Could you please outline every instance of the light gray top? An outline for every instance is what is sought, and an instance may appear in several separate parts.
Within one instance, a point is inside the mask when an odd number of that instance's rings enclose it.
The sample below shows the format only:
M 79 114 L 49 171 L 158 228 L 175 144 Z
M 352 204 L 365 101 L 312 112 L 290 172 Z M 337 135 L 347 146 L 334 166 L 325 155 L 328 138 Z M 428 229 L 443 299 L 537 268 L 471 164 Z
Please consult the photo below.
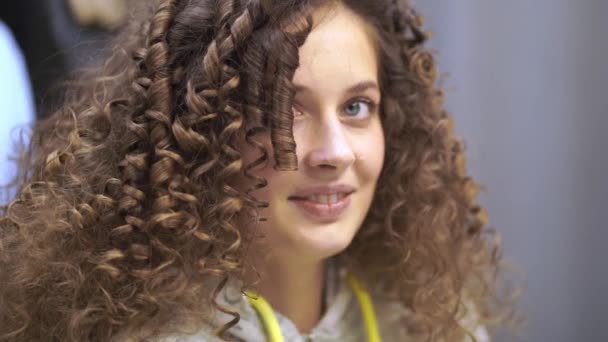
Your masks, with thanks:
M 327 342 L 332 341 L 361 342 L 367 341 L 366 331 L 358 301 L 353 291 L 344 279 L 346 274 L 345 270 L 328 271 L 328 284 L 326 292 L 327 309 L 322 318 L 309 334 L 301 334 L 291 320 L 275 310 L 275 314 L 286 342 Z M 255 310 L 241 291 L 241 287 L 238 281 L 233 280 L 228 282 L 226 287 L 219 294 L 217 300 L 218 304 L 230 307 L 240 313 L 240 320 L 238 324 L 228 330 L 230 338 L 237 341 L 266 341 L 266 335 L 261 321 Z M 412 317 L 411 312 L 399 303 L 379 301 L 372 297 L 382 341 L 408 341 L 407 329 L 402 324 L 403 318 Z M 232 316 L 217 310 L 212 317 L 213 325 L 201 329 L 192 335 L 166 336 L 154 340 L 158 342 L 196 342 L 205 341 L 218 342 L 222 340 L 212 334 L 213 329 L 233 320 Z M 478 342 L 488 342 L 489 338 L 486 330 L 481 326 L 476 326 L 474 317 L 468 317 L 462 322 L 476 337 Z M 469 342 L 469 338 L 462 342 Z

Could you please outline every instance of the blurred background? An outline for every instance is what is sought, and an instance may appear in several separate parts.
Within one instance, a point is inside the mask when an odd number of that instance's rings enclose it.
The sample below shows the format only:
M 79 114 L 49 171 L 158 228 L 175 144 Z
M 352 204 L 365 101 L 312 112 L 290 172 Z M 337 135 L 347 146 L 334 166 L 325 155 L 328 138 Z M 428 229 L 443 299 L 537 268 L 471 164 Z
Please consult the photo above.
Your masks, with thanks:
M 491 226 L 501 233 L 505 257 L 526 274 L 526 288 L 520 302 L 528 321 L 519 336 L 499 336 L 497 341 L 608 341 L 608 232 L 605 228 L 608 217 L 608 153 L 604 148 L 608 121 L 608 20 L 608 0 L 521 0 L 499 1 L 467 0 L 412 0 L 426 19 L 426 26 L 435 33 L 429 44 L 435 50 L 449 111 L 456 117 L 456 131 L 466 141 L 469 172 L 485 187 L 480 200 L 489 212 Z M 22 0 L 3 2 L 0 6 L 0 103 L 0 152 L 1 162 L 0 182 L 6 181 L 12 172 L 5 161 L 14 126 L 33 121 L 56 97 L 52 85 L 69 71 L 96 61 L 99 49 L 123 17 L 126 0 Z
M 415 0 L 416 7 L 426 16 L 426 26 L 435 33 L 429 44 L 437 51 L 439 70 L 448 74 L 442 83 L 446 91 L 447 108 L 456 118 L 456 131 L 466 141 L 469 172 L 487 189 L 480 198 L 489 213 L 491 225 L 502 234 L 505 256 L 526 273 L 527 286 L 521 300 L 522 310 L 527 316 L 527 325 L 518 341 L 608 341 L 608 179 L 608 20 L 608 0 L 521 0 L 499 1 L 467 0 Z M 499 341 L 510 341 L 515 337 L 505 337 Z

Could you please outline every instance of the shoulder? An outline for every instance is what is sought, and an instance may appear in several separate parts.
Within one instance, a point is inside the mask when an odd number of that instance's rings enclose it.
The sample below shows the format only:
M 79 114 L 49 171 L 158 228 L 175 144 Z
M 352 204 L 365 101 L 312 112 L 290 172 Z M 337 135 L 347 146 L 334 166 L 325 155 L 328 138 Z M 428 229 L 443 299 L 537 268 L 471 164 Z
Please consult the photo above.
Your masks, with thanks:
M 111 342 L 140 342 L 143 340 L 150 342 L 197 342 L 202 341 L 217 342 L 221 342 L 225 341 L 214 335 L 211 329 L 201 329 L 195 333 L 181 332 L 160 335 L 152 338 L 147 338 L 141 334 L 121 334 L 114 338 Z
M 384 341 L 406 341 L 410 340 L 414 337 L 414 333 L 410 330 L 408 322 L 413 324 L 415 320 L 415 316 L 411 309 L 398 302 L 378 299 L 374 304 L 380 332 Z M 460 325 L 474 337 L 474 339 L 470 336 L 466 336 L 462 342 L 490 342 L 491 340 L 487 330 L 479 321 L 479 317 L 472 303 L 466 302 L 465 307 L 467 308 L 465 316 L 459 320 Z
M 468 336 L 465 339 L 466 342 L 474 342 L 472 341 L 481 342 L 490 342 L 491 340 L 488 332 L 485 326 L 480 323 L 480 319 L 478 311 L 473 302 L 469 300 L 465 300 L 464 305 L 466 310 L 465 315 L 461 318 L 459 322 L 463 328 L 470 332 L 474 336 L 475 340 Z
M 170 332 L 162 333 L 158 334 L 153 337 L 149 337 L 147 333 L 142 331 L 138 332 L 122 332 L 112 339 L 112 342 L 139 342 L 143 341 L 152 342 L 197 342 L 202 341 L 217 342 L 221 342 L 225 341 L 221 339 L 214 334 L 214 329 L 209 325 L 205 325 L 195 329 L 191 328 L 174 329 Z

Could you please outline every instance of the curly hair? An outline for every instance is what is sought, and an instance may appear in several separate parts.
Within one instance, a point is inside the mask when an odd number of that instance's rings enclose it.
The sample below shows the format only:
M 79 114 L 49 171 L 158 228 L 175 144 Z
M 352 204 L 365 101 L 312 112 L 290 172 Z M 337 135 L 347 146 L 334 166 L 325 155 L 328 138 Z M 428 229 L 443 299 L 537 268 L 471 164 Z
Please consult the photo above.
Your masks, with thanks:
M 214 308 L 232 314 L 235 318 L 216 332 L 221 336 L 239 321 L 238 314 L 214 301 L 229 277 L 242 275 L 247 248 L 255 237 L 235 224 L 242 214 L 260 221 L 258 210 L 269 205 L 251 194 L 268 182 L 251 174 L 251 169 L 268 159 L 268 151 L 254 139 L 257 134 L 269 132 L 277 171 L 298 168 L 292 126 L 293 75 L 298 65 L 298 52 L 312 28 L 311 11 L 323 2 L 318 0 L 162 0 L 158 4 L 142 3 L 114 43 L 104 64 L 78 75 L 66 85 L 65 99 L 52 116 L 36 125 L 18 183 L 20 192 L 0 213 L 0 341 L 107 341 L 124 331 L 148 331 L 152 337 L 177 317 L 200 324 Z M 339 257 L 360 273 L 364 281 L 383 284 L 384 295 L 411 308 L 417 318 L 410 328 L 431 340 L 453 340 L 468 333 L 459 323 L 472 301 L 482 324 L 491 325 L 500 317 L 496 280 L 501 260 L 499 244 L 491 238 L 482 208 L 476 204 L 477 185 L 466 175 L 462 143 L 453 134 L 451 119 L 442 108 L 442 91 L 435 85 L 436 73 L 432 54 L 423 46 L 429 35 L 422 28 L 422 19 L 405 0 L 340 1 L 371 24 L 380 60 L 381 118 L 386 140 L 385 163 L 369 213 L 351 245 Z M 240 133 L 261 155 L 253 162 L 244 166 L 236 142 Z M 255 181 L 255 185 L 243 192 L 232 185 L 242 175 Z

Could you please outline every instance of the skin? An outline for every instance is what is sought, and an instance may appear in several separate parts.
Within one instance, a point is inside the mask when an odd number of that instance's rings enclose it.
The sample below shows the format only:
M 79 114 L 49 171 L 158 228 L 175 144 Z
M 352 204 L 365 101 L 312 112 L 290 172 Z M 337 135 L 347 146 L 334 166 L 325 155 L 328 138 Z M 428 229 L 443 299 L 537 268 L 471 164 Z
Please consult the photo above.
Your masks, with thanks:
M 76 20 L 82 25 L 99 25 L 105 28 L 113 28 L 121 24 L 127 16 L 127 5 L 125 0 L 69 0 L 68 3 Z
M 254 289 L 269 301 L 274 308 L 291 319 L 302 333 L 309 332 L 320 320 L 323 309 L 324 266 L 327 259 L 341 252 L 348 246 L 359 229 L 370 207 L 384 160 L 384 136 L 378 111 L 381 95 L 378 85 L 378 62 L 375 47 L 366 23 L 354 13 L 339 4 L 329 10 L 325 7 L 316 11 L 313 17 L 315 26 L 300 51 L 300 66 L 296 71 L 293 81 L 297 91 L 294 103 L 294 120 L 293 131 L 296 142 L 299 167 L 298 171 L 275 171 L 271 152 L 269 161 L 253 170 L 254 174 L 268 179 L 268 186 L 253 193 L 258 198 L 268 202 L 270 206 L 259 213 L 269 221 L 260 223 L 254 229 L 262 236 L 249 260 L 262 277 Z M 288 199 L 298 188 L 332 184 L 341 183 L 353 186 L 357 190 L 351 196 L 350 206 L 337 220 L 323 221 L 309 215 Z M 258 153 L 242 141 L 241 151 L 245 164 L 258 158 Z M 269 136 L 255 138 L 272 151 Z

